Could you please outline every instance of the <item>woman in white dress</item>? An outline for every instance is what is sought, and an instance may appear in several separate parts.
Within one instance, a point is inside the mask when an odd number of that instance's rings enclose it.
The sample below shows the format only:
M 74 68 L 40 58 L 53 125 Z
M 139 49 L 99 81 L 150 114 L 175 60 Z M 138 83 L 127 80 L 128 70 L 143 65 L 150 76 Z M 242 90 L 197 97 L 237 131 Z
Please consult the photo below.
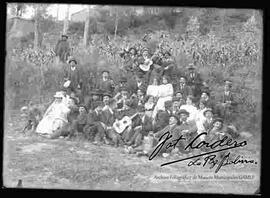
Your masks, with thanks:
M 55 97 L 54 95 L 55 100 L 49 107 L 46 111 L 37 127 L 36 132 L 37 133 L 45 135 L 49 135 L 53 134 L 56 130 L 61 128 L 66 124 L 68 123 L 67 116 L 70 111 L 70 109 L 68 107 L 69 104 L 68 103 L 65 99 L 65 97 L 63 93 L 61 92 L 56 92 Z
M 153 77 L 150 83 L 147 88 L 146 95 L 147 96 L 153 96 L 154 98 L 158 97 L 159 87 L 158 77 Z
M 199 134 L 203 132 L 205 132 L 205 128 L 203 124 L 204 123 L 206 119 L 204 115 L 204 112 L 207 110 L 206 103 L 204 100 L 200 100 L 198 107 L 199 107 L 197 112 L 195 120 L 197 127 L 197 133 Z M 204 136 L 200 136 L 200 139 L 203 140 L 204 138 Z
M 182 109 L 184 109 L 189 112 L 189 116 L 187 120 L 189 121 L 193 120 L 194 121 L 196 120 L 196 116 L 198 112 L 197 108 L 194 104 L 193 102 L 194 98 L 192 95 L 189 95 L 188 97 L 187 95 L 186 104 L 185 104 L 180 107 L 180 111 Z
M 153 112 L 152 117 L 154 120 L 156 115 L 159 110 L 165 110 L 165 102 L 167 101 L 171 101 L 173 96 L 174 90 L 173 91 L 173 86 L 170 82 L 169 84 L 169 80 L 167 76 L 163 76 L 162 79 L 162 83 L 159 87 L 157 104 L 156 105 Z

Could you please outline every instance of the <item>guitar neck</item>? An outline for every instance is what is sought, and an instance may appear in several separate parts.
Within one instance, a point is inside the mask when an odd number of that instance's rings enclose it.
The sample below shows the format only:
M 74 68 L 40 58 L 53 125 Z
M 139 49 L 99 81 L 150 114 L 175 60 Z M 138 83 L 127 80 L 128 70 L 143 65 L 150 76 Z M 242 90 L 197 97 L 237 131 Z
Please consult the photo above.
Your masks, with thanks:
M 129 118 L 132 119 L 138 115 L 138 112 L 136 113 Z

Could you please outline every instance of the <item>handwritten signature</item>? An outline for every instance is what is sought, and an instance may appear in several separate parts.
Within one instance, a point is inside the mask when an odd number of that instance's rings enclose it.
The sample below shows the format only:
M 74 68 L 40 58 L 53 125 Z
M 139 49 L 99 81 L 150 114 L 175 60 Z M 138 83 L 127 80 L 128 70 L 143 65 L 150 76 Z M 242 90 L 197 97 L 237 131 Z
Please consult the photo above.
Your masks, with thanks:
M 210 169 L 216 167 L 215 172 L 216 174 L 223 166 L 241 164 L 245 163 L 250 164 L 257 164 L 257 162 L 253 160 L 241 159 L 243 156 L 238 155 L 234 160 L 231 160 L 230 157 L 230 152 L 229 152 L 220 159 L 222 160 L 218 160 L 217 158 L 217 155 L 210 155 L 206 157 L 202 160 L 199 158 L 198 158 L 195 160 L 191 160 L 188 164 L 188 166 L 200 166 L 202 165 L 203 167 L 207 165 L 208 164 L 210 165 Z
M 196 160 L 193 160 L 188 163 L 188 166 L 192 166 L 196 165 L 198 166 L 203 165 L 210 164 L 210 168 L 214 168 L 217 165 L 215 172 L 216 173 L 224 166 L 232 164 L 244 163 L 248 163 L 257 164 L 254 160 L 240 160 L 240 155 L 234 160 L 229 160 L 230 152 L 225 155 L 219 162 L 215 154 L 220 152 L 237 148 L 247 146 L 247 141 L 238 142 L 235 140 L 233 140 L 227 136 L 225 136 L 221 139 L 210 143 L 203 140 L 202 141 L 198 141 L 202 135 L 207 135 L 207 133 L 202 133 L 198 135 L 185 146 L 184 150 L 189 150 L 196 149 L 207 148 L 211 151 L 189 157 L 168 162 L 160 165 L 164 166 L 179 162 L 197 158 Z M 150 155 L 148 160 L 151 160 L 155 158 L 163 148 L 167 149 L 172 148 L 176 148 L 177 144 L 181 141 L 186 141 L 186 139 L 182 134 L 179 138 L 171 140 L 172 136 L 169 131 L 162 135 L 159 139 L 159 143 L 158 144 Z M 199 158 L 202 156 L 207 156 L 204 158 L 204 162 L 201 162 Z

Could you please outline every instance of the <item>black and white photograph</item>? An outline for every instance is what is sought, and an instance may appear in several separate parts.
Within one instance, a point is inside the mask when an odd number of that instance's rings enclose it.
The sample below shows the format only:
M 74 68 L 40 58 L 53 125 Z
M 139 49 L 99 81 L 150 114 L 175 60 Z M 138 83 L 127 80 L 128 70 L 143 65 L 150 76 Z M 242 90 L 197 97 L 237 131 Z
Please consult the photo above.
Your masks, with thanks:
M 262 123 L 263 16 L 263 11 L 258 9 L 235 8 L 172 6 L 68 4 L 64 3 L 14 3 L 6 3 L 6 42 L 4 99 L 3 164 L 3 188 L 80 190 L 95 191 L 112 191 L 186 193 L 255 195 L 260 194 Z

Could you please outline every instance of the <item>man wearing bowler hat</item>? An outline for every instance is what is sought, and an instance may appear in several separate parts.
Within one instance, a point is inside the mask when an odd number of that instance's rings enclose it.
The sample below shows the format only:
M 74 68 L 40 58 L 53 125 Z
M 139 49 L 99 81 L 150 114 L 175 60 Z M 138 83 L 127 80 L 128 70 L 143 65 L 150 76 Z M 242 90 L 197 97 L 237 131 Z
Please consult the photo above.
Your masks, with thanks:
M 61 62 L 65 63 L 70 54 L 70 47 L 68 41 L 67 42 L 68 36 L 66 35 L 62 35 L 60 41 L 59 39 L 55 47 L 55 48 L 54 52 L 55 51 L 56 56 L 58 56 Z
M 180 150 L 183 152 L 187 152 L 190 150 L 183 150 L 186 145 L 197 135 L 197 126 L 195 121 L 193 120 L 188 121 L 189 113 L 189 112 L 184 109 L 181 109 L 178 113 L 178 115 L 180 119 L 180 126 L 178 128 L 179 136 L 182 135 L 187 139 L 185 141 L 181 143 Z
M 78 64 L 76 59 L 75 58 L 71 58 L 68 62 L 69 66 L 68 67 L 64 69 L 64 79 L 66 82 L 64 83 L 64 87 L 69 89 L 69 90 L 74 92 L 77 93 L 79 88 L 80 90 L 82 85 L 81 73 L 80 69 L 79 69 L 77 64 Z

